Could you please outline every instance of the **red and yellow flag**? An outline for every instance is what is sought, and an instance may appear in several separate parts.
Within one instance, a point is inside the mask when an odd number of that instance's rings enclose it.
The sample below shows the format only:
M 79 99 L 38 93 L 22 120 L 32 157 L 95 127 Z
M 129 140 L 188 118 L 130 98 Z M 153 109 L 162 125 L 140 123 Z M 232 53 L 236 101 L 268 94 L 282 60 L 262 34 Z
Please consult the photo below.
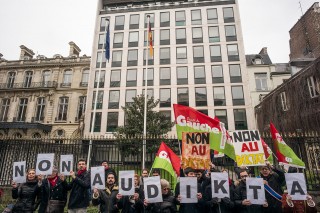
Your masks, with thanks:
M 151 27 L 150 18 L 149 21 L 148 26 L 149 24 L 148 32 L 148 36 L 149 46 L 150 56 L 153 56 L 153 41 Z

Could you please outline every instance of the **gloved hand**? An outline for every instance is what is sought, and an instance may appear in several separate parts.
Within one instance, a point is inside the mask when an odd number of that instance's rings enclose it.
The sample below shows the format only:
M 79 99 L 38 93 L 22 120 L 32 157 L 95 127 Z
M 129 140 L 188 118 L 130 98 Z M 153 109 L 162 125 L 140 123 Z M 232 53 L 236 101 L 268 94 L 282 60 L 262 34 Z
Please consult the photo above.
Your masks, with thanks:
M 211 203 L 211 207 L 217 206 L 218 204 L 218 198 L 214 197 L 213 199 L 212 197 Z
M 221 202 L 227 205 L 229 205 L 231 203 L 231 199 L 227 197 L 225 197 L 221 199 Z

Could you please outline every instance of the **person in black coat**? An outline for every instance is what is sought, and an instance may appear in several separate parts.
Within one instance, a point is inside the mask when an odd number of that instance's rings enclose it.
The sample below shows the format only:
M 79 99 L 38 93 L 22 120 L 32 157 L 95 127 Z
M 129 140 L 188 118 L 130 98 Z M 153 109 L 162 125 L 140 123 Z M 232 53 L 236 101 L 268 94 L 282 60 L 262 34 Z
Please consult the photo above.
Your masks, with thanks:
M 50 199 L 53 204 L 49 210 L 47 211 L 50 211 L 50 213 L 63 213 L 64 211 L 65 204 L 67 203 L 68 185 L 66 181 L 65 182 L 65 178 L 62 174 L 59 178 L 58 176 L 58 171 L 55 167 L 52 172 L 52 175 L 50 175 L 45 179 L 42 180 L 41 185 L 41 202 L 38 213 L 46 213 L 46 211 Z M 39 177 L 42 179 L 42 176 Z
M 104 166 L 105 170 L 105 176 L 106 178 L 108 174 L 112 172 L 115 176 L 115 177 L 116 183 L 118 179 L 117 174 L 113 168 L 109 167 L 109 165 L 107 161 L 103 161 L 101 165 Z
M 27 173 L 27 179 L 26 183 L 21 184 L 17 184 L 14 182 L 12 182 L 12 197 L 13 199 L 17 199 L 17 201 L 12 210 L 13 213 L 32 213 L 38 208 L 40 201 L 41 196 L 40 195 L 41 191 L 39 186 L 38 185 L 38 181 L 34 169 L 29 169 Z

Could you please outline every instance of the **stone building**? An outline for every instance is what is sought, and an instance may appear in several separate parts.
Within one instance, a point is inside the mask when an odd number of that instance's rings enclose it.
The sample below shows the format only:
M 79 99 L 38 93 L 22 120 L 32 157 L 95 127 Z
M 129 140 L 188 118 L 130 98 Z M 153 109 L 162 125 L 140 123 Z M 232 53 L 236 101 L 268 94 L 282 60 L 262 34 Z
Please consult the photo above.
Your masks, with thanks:
M 15 137 L 19 138 L 28 137 L 38 138 L 47 136 L 56 137 L 69 137 L 80 136 L 82 132 L 88 82 L 90 73 L 90 57 L 85 55 L 80 56 L 80 48 L 73 42 L 69 42 L 70 48 L 69 54 L 66 58 L 59 54 L 54 55 L 51 59 L 41 55 L 34 57 L 34 52 L 23 45 L 20 46 L 21 51 L 19 60 L 5 60 L 1 54 L 0 59 L 0 137 Z

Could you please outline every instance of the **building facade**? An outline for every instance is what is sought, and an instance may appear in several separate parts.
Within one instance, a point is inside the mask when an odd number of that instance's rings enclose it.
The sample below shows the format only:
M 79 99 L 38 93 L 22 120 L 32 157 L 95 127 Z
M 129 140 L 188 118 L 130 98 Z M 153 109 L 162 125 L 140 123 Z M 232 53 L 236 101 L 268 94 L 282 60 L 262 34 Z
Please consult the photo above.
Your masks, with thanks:
M 87 89 L 90 71 L 90 57 L 86 56 L 79 56 L 81 49 L 73 42 L 69 42 L 70 49 L 68 58 L 58 54 L 50 58 L 40 55 L 33 59 L 34 52 L 23 45 L 20 46 L 21 52 L 19 60 L 9 61 L 0 56 L 0 137 L 15 137 L 20 138 L 27 137 L 40 138 L 48 136 L 55 137 L 76 137 L 82 134 Z
M 212 117 L 216 116 L 227 125 L 228 130 L 249 129 L 254 128 L 253 108 L 250 101 L 247 73 L 238 3 L 234 0 L 176 1 L 136 1 L 126 0 L 108 1 L 100 0 L 98 3 L 92 57 L 91 70 L 95 70 L 95 77 L 90 78 L 88 93 L 86 117 L 92 117 L 94 109 L 94 96 L 98 91 L 98 97 L 95 120 L 93 131 L 95 135 L 106 135 L 111 134 L 117 126 L 123 126 L 125 117 L 121 107 L 133 101 L 132 98 L 144 92 L 144 73 L 148 68 L 148 95 L 160 100 L 157 110 L 167 115 L 168 119 L 174 120 L 172 104 L 176 103 L 190 106 Z M 150 16 L 153 44 L 153 55 L 146 57 L 148 41 L 147 32 L 148 20 L 146 16 Z M 110 29 L 110 61 L 106 61 L 104 54 L 104 47 L 107 24 Z M 91 119 L 85 119 L 85 134 L 90 134 Z M 175 127 L 168 135 L 175 135 Z

